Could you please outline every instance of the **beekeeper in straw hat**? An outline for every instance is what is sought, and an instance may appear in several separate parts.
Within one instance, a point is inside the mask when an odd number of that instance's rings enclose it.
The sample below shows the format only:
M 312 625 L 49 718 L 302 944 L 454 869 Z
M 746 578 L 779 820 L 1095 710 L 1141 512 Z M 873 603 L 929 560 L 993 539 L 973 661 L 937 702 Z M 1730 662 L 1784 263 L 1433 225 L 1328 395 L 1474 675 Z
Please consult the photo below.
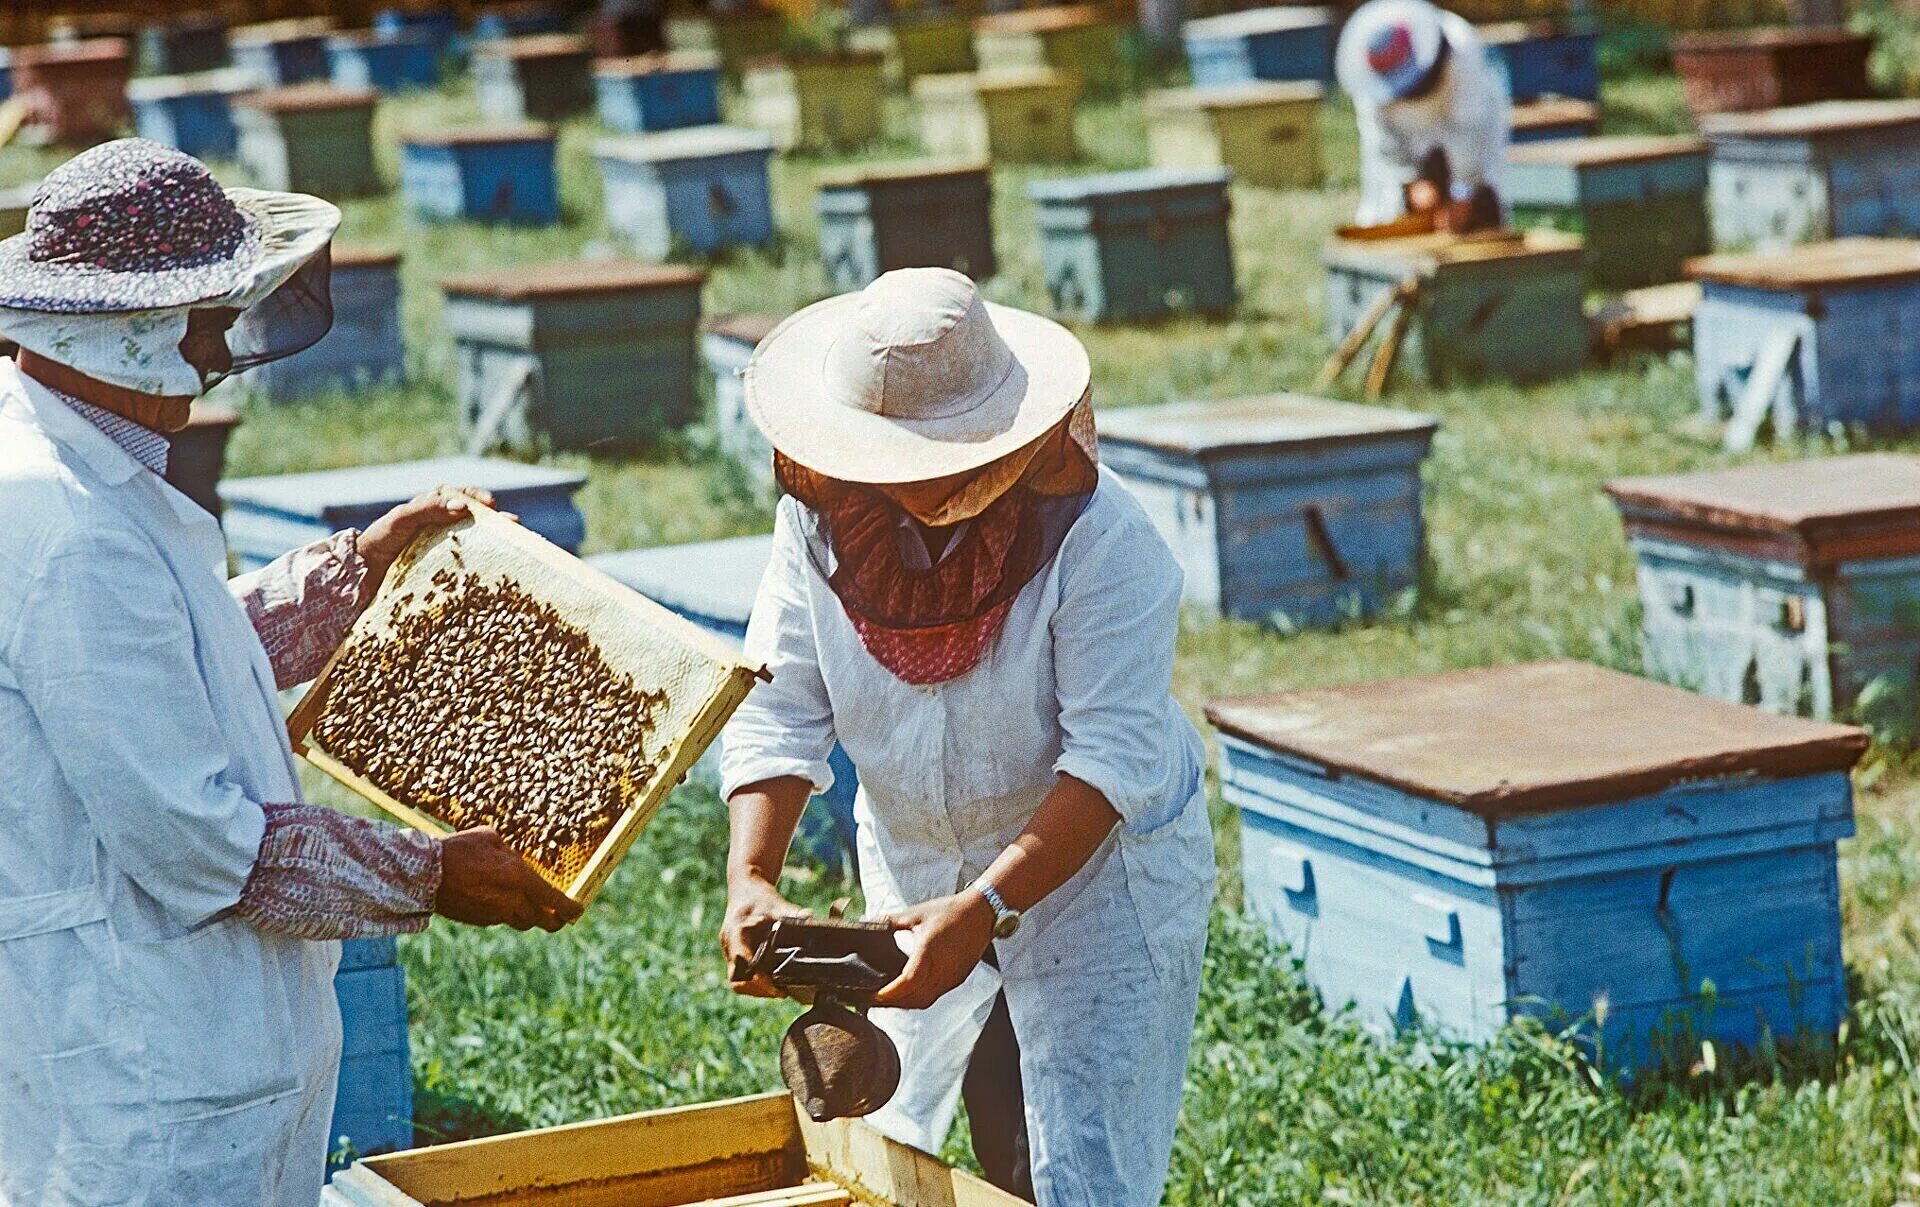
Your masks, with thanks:
M 1342 32 L 1336 52 L 1336 75 L 1355 105 L 1361 160 L 1361 199 L 1356 221 L 1359 225 L 1384 225 L 1412 212 L 1431 215 L 1439 228 L 1463 232 L 1502 225 L 1501 190 L 1511 129 L 1511 105 L 1507 82 L 1469 22 L 1424 0 L 1371 0 L 1355 11 Z
M 872 1015 L 902 1053 L 902 1088 L 872 1121 L 894 1138 L 937 1152 L 964 1093 L 977 1152 L 992 1180 L 1048 1204 L 1157 1204 L 1165 1180 L 1186 1064 L 1215 872 L 1197 732 L 1169 694 L 1182 575 L 1140 506 L 1097 461 L 1087 352 L 1071 333 L 1045 318 L 984 302 L 968 278 L 946 269 L 906 269 L 797 313 L 766 337 L 745 371 L 747 407 L 775 449 L 775 471 L 786 493 L 746 642 L 774 677 L 750 696 L 725 733 L 723 775 L 732 825 L 725 955 L 749 956 L 745 930 L 791 909 L 776 886 L 808 794 L 830 786 L 829 753 L 837 738 L 860 771 L 856 842 L 868 910 L 893 921 L 913 956 Z
M 0 361 L 0 1020 L 0 1205 L 312 1206 L 321 1191 L 342 1037 L 332 983 L 340 938 L 420 930 L 434 911 L 475 923 L 557 928 L 577 911 L 486 830 L 439 840 L 303 805 L 275 690 L 312 677 L 414 533 L 458 520 L 465 503 L 435 494 L 399 508 L 361 532 L 342 532 L 229 584 L 218 524 L 163 479 L 170 433 L 186 423 L 192 398 L 225 375 L 306 348 L 328 330 L 327 251 L 339 211 L 315 197 L 221 189 L 197 160 L 149 142 L 125 139 L 88 150 L 51 173 L 31 200 L 25 233 L 0 243 L 0 331 L 20 344 L 16 361 Z

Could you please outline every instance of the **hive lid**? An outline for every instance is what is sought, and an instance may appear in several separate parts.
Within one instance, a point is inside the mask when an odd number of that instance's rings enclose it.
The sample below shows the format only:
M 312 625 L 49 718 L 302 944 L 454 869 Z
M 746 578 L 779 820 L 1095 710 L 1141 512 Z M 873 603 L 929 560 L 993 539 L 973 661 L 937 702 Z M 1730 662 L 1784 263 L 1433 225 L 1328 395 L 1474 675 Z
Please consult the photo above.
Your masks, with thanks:
M 583 261 L 559 261 L 442 279 L 441 288 L 449 296 L 469 296 L 511 302 L 568 297 L 580 297 L 657 288 L 672 288 L 701 285 L 706 279 L 705 271 L 691 267 L 626 260 L 591 260 Z
M 1334 266 L 1390 273 L 1400 276 L 1429 275 L 1444 267 L 1481 262 L 1553 257 L 1579 259 L 1584 243 L 1578 236 L 1546 229 L 1530 229 L 1523 232 L 1502 231 L 1470 235 L 1436 233 L 1375 238 L 1334 236 L 1323 248 L 1323 263 Z
M 1315 81 L 1253 81 L 1234 85 L 1156 90 L 1147 94 L 1146 103 L 1149 110 L 1220 110 L 1321 101 L 1325 95 L 1325 86 Z
M 771 557 L 772 534 L 766 534 L 626 551 L 598 556 L 589 560 L 598 569 L 677 613 L 744 627 Z
M 1514 105 L 1512 111 L 1512 130 L 1517 133 L 1575 124 L 1597 125 L 1599 118 L 1599 106 L 1592 102 L 1563 98 L 1552 98 Z
M 1034 201 L 1075 202 L 1092 197 L 1113 197 L 1181 189 L 1222 189 L 1232 180 L 1232 172 L 1226 168 L 1148 168 L 1031 182 L 1026 192 Z
M 1657 161 L 1667 159 L 1705 156 L 1709 150 L 1704 139 L 1688 136 L 1600 136 L 1549 140 L 1515 145 L 1509 148 L 1508 161 L 1514 164 L 1561 165 L 1573 167 L 1614 165 Z
M 1076 74 L 1051 68 L 998 67 L 977 73 L 936 74 L 918 77 L 915 81 L 916 91 L 925 83 L 933 90 L 987 92 L 1004 92 L 1078 85 L 1081 81 Z
M 1281 449 L 1298 450 L 1325 444 L 1346 443 L 1432 433 L 1439 424 L 1432 416 L 1382 407 L 1361 405 L 1287 393 L 1213 401 L 1198 401 L 1149 406 L 1105 409 L 1097 414 L 1099 440 L 1193 454 Z
M 1571 35 L 1572 31 L 1561 28 L 1555 22 L 1547 20 L 1518 20 L 1479 25 L 1477 29 L 1484 44 L 1490 46 L 1510 45 L 1531 40 Z
M 804 67 L 857 67 L 878 69 L 884 62 L 885 54 L 878 50 L 845 49 L 841 50 L 791 50 L 753 57 L 744 61 L 742 67 L 744 72 L 776 71 Z
M 1796 776 L 1850 769 L 1867 747 L 1868 736 L 1860 729 L 1787 717 L 1730 704 L 1579 662 L 1547 662 L 1213 702 L 1206 713 L 1227 734 L 1332 770 L 1379 782 L 1416 796 L 1443 801 L 1490 819 L 1619 801 L 1655 794 L 1690 781 L 1745 775 Z
M 1188 39 L 1229 39 L 1274 32 L 1328 26 L 1335 20 L 1332 8 L 1309 6 L 1273 6 L 1190 20 L 1182 25 L 1182 36 Z
M 785 317 L 766 314 L 738 314 L 717 316 L 702 321 L 702 329 L 707 332 L 755 346 L 762 342 Z
M 1859 238 L 1803 245 L 1772 253 L 1728 253 L 1695 258 L 1687 263 L 1688 276 L 1700 281 L 1765 289 L 1804 289 L 1838 286 L 1858 286 L 1920 278 L 1920 240 Z
M 855 188 L 872 185 L 982 175 L 989 171 L 989 166 L 985 161 L 930 158 L 924 159 L 854 165 L 825 171 L 818 176 L 818 185 L 822 188 Z
M 130 44 L 126 39 L 115 37 L 87 39 L 75 42 L 65 42 L 16 47 L 12 53 L 12 61 L 15 68 L 90 63 L 107 63 L 130 59 Z
M 1906 556 L 1920 551 L 1920 457 L 1886 453 L 1867 453 L 1752 465 L 1687 474 L 1631 478 L 1612 481 L 1604 488 L 1621 508 L 1630 533 L 1665 537 L 1809 565 L 1829 565 L 1855 559 Z
M 125 92 L 130 101 L 160 100 L 193 95 L 236 94 L 258 87 L 257 77 L 243 69 L 221 68 L 202 72 L 173 75 L 141 77 L 128 81 Z
M 1701 54 L 1811 47 L 1833 47 L 1874 42 L 1873 34 L 1854 33 L 1842 27 L 1766 27 L 1761 28 L 1698 32 L 1676 36 L 1672 40 L 1672 50 L 1678 54 Z
M 981 16 L 974 23 L 975 32 L 989 34 L 1044 33 L 1087 28 L 1107 24 L 1116 24 L 1096 4 L 1049 6 Z
M 564 33 L 545 33 L 483 40 L 475 45 L 474 54 L 515 59 L 530 59 L 560 57 L 589 57 L 591 53 L 589 41 L 583 36 Z
M 595 157 L 650 163 L 697 159 L 745 153 L 771 153 L 776 146 L 772 134 L 755 128 L 721 125 L 710 125 L 603 138 L 592 144 Z
M 377 248 L 361 245 L 343 245 L 335 243 L 330 250 L 330 265 L 334 268 L 384 267 L 399 264 L 402 254 L 396 250 Z
M 335 25 L 330 17 L 313 17 L 309 18 L 290 18 L 244 25 L 231 30 L 230 45 L 267 45 L 291 41 L 325 37 L 333 31 Z
M 320 521 L 341 513 L 392 507 L 441 485 L 487 489 L 499 497 L 530 492 L 575 491 L 587 482 L 584 473 L 499 459 L 455 456 L 406 462 L 228 480 L 220 484 L 220 495 L 226 503 Z
M 596 59 L 593 66 L 594 74 L 609 76 L 637 76 L 719 70 L 721 63 L 718 53 L 694 51 L 672 51 L 621 57 Z
M 552 142 L 556 136 L 553 126 L 537 122 L 502 122 L 443 129 L 411 131 L 401 136 L 402 145 L 435 146 L 457 146 L 529 142 Z
M 346 49 L 367 49 L 385 46 L 434 46 L 434 35 L 423 29 L 396 28 L 387 31 L 357 30 L 334 33 L 328 40 L 330 46 Z
M 374 89 L 341 88 L 327 82 L 311 82 L 247 93 L 236 97 L 233 103 L 270 112 L 295 112 L 353 108 L 371 108 L 376 105 L 379 95 Z
M 1920 126 L 1920 100 L 1832 100 L 1803 105 L 1752 112 L 1712 114 L 1701 119 L 1701 131 L 1709 138 L 1803 138 L 1817 135 L 1850 133 Z

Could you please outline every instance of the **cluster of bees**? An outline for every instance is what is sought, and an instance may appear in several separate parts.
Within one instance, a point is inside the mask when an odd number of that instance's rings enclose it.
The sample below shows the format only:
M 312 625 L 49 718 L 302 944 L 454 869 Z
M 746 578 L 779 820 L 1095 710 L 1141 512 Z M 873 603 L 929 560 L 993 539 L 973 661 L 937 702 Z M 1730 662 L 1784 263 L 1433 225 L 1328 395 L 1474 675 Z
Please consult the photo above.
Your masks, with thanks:
M 312 733 L 327 751 L 398 801 L 458 829 L 492 825 L 507 844 L 549 872 L 575 873 L 656 775 L 649 755 L 656 711 L 668 702 L 663 693 L 646 691 L 607 663 L 588 635 L 515 584 L 441 569 L 417 609 L 410 594 L 397 599 L 387 635 L 356 638 L 331 671 L 329 697 Z

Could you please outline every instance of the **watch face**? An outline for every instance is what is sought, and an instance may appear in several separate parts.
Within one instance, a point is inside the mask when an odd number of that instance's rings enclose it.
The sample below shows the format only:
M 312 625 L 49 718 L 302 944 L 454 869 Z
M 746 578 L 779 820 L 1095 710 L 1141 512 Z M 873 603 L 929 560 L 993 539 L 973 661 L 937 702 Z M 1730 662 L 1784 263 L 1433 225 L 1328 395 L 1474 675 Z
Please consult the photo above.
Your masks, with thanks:
M 1022 916 L 1017 912 L 1009 911 L 997 917 L 993 932 L 995 938 L 1002 939 L 1011 937 L 1018 929 Z

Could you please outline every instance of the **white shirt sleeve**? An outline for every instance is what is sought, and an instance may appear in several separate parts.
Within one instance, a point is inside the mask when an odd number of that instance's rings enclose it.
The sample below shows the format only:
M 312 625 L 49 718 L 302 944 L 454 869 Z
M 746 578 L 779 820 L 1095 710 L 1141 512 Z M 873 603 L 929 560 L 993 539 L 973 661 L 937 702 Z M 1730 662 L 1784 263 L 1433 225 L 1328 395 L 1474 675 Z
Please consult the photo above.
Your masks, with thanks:
M 832 709 L 822 674 L 809 602 L 807 553 L 796 515 L 798 504 L 789 499 L 780 504 L 768 567 L 759 589 L 746 633 L 745 650 L 748 661 L 766 665 L 772 680 L 755 686 L 724 731 L 721 765 L 723 799 L 744 786 L 775 778 L 792 776 L 807 779 L 818 793 L 829 790 L 835 779 L 828 760 L 836 740 Z
M 137 534 L 92 528 L 70 534 L 54 546 L 24 597 L 7 660 L 68 785 L 81 801 L 95 834 L 117 864 L 178 923 L 191 928 L 237 903 L 257 857 L 265 827 L 264 812 L 229 777 L 224 741 L 195 656 L 195 638 L 184 599 L 159 553 Z

